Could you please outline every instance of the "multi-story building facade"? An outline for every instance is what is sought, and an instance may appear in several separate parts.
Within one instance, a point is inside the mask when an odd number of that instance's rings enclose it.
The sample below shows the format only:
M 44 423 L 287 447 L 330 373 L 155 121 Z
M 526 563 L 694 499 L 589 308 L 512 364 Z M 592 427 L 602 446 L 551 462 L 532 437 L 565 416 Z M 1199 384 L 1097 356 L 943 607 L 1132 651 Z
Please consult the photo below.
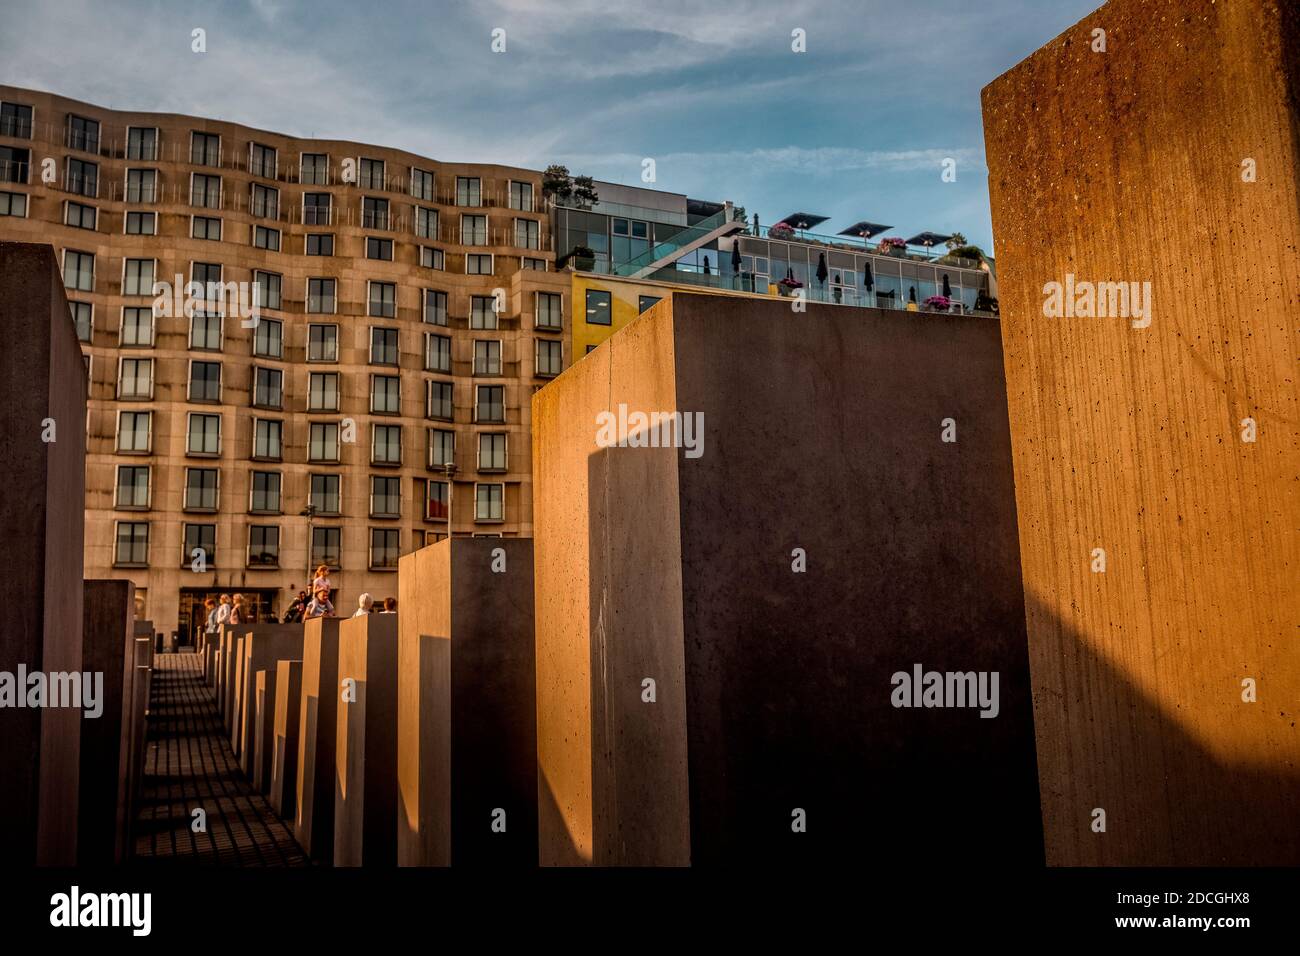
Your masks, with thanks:
M 444 163 L 396 150 L 352 142 L 311 140 L 184 116 L 112 111 L 50 94 L 0 86 L 0 237 L 54 246 L 85 357 L 89 384 L 85 574 L 135 580 L 139 615 L 187 634 L 204 596 L 237 591 L 253 597 L 262 615 L 281 614 L 315 565 L 328 564 L 344 613 L 365 590 L 380 598 L 394 593 L 397 557 L 447 534 L 524 535 L 531 533 L 530 394 L 567 365 L 569 277 L 555 274 L 549 213 L 538 172 L 497 166 Z

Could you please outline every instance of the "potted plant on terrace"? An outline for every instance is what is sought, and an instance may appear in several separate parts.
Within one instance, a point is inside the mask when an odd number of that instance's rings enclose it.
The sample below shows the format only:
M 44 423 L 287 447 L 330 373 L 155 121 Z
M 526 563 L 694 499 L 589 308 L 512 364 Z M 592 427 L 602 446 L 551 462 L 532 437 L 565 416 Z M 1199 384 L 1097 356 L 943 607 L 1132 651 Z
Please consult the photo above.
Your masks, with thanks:
M 888 237 L 881 240 L 877 248 L 877 253 L 898 257 L 906 257 L 906 241 L 898 237 Z
M 934 295 L 925 299 L 923 303 L 929 311 L 942 312 L 948 312 L 952 303 L 948 296 L 941 295 Z
M 768 231 L 768 238 L 776 240 L 790 240 L 794 238 L 795 234 L 794 229 L 786 223 L 779 222 L 770 227 Z

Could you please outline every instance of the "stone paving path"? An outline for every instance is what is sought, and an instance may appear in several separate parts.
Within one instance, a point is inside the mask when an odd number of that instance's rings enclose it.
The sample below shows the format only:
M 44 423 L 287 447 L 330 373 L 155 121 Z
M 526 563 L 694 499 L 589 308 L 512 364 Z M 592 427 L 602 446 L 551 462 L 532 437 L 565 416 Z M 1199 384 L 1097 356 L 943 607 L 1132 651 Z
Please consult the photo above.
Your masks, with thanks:
M 271 867 L 306 866 L 310 864 L 285 824 L 244 774 L 232 752 L 217 707 L 214 691 L 204 683 L 200 658 L 192 652 L 156 655 L 147 745 L 134 851 L 136 865 L 174 864 Z M 206 832 L 192 832 L 193 810 L 206 810 Z

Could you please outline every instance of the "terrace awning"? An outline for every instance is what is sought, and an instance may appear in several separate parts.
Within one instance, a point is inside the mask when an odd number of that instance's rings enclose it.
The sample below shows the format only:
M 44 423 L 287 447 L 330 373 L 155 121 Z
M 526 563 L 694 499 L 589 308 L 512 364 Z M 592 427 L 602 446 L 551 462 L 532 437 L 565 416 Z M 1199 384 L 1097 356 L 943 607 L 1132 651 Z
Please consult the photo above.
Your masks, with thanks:
M 912 245 L 923 246 L 929 248 L 943 243 L 950 239 L 952 235 L 939 234 L 927 231 L 918 234 L 906 240 L 908 245 Z
M 838 235 L 855 237 L 867 239 L 880 235 L 893 226 L 875 223 L 863 220 L 839 232 Z
M 813 228 L 826 221 L 829 217 L 803 212 L 797 212 L 785 217 L 781 221 L 795 230 L 804 231 Z

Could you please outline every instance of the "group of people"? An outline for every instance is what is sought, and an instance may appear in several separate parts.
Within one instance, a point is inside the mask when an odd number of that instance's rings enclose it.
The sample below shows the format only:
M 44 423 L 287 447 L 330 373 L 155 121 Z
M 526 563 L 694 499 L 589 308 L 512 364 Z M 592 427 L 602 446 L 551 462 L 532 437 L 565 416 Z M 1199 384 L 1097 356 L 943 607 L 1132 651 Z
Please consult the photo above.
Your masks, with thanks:
M 314 618 L 339 616 L 330 598 L 334 587 L 328 576 L 328 567 L 323 565 L 316 570 L 310 593 L 302 590 L 283 616 L 282 623 L 297 623 Z M 204 603 L 206 614 L 205 629 L 208 634 L 215 635 L 223 624 L 240 624 L 257 623 L 255 602 L 241 594 L 221 594 L 219 599 L 207 598 Z M 363 593 L 358 600 L 358 609 L 350 616 L 357 617 L 373 613 L 392 614 L 397 612 L 397 600 L 391 596 L 379 603 L 368 593 Z
M 337 612 L 330 598 L 334 587 L 328 576 L 328 566 L 321 565 L 317 570 L 312 583 L 310 595 L 305 591 L 300 591 L 296 599 L 287 612 L 284 619 L 286 623 L 298 622 L 320 617 L 338 617 Z M 396 598 L 388 597 L 379 606 L 369 593 L 363 593 L 358 600 L 358 608 L 351 616 L 356 617 L 374 613 L 396 613 L 397 603 Z

